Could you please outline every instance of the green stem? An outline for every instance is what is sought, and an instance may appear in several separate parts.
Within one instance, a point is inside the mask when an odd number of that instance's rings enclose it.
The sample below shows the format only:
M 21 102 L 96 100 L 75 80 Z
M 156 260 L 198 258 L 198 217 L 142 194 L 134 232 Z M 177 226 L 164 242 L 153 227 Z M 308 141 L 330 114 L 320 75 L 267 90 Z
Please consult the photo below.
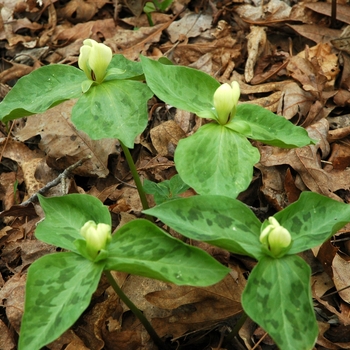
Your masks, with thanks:
M 226 344 L 233 339 L 238 336 L 238 333 L 241 328 L 245 322 L 247 320 L 248 316 L 243 310 L 242 313 L 236 324 L 232 330 L 225 338 L 224 344 Z
M 148 202 L 139 176 L 134 162 L 131 155 L 130 150 L 119 140 L 121 146 L 128 164 L 134 180 L 139 194 L 143 209 L 145 210 L 149 208 Z
M 112 275 L 111 275 L 110 271 L 105 270 L 104 272 L 110 284 L 119 297 L 125 304 L 134 314 L 139 320 L 147 331 L 154 342 L 160 350 L 168 350 L 168 347 L 164 343 L 159 337 L 152 326 L 147 319 L 143 314 L 135 305 L 125 294 L 116 282 Z

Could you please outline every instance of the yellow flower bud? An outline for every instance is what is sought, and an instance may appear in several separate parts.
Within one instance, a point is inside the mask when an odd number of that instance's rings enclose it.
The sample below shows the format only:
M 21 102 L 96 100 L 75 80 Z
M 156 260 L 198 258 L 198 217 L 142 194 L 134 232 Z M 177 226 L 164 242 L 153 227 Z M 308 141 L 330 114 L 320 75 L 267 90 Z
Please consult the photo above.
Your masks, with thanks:
M 236 110 L 237 103 L 240 96 L 240 90 L 238 82 L 234 81 L 230 85 L 227 83 L 223 84 L 215 91 L 214 96 L 214 106 L 216 110 L 218 118 L 218 122 L 222 125 L 226 124 L 234 117 Z
M 78 63 L 79 68 L 83 70 L 88 78 L 89 79 L 101 83 L 105 77 L 107 68 L 112 58 L 112 50 L 107 46 L 101 43 L 97 43 L 94 39 L 87 39 L 82 43 L 84 44 L 80 49 L 80 53 Z
M 105 249 L 107 245 L 110 241 L 112 237 L 111 234 L 111 229 L 110 225 L 102 223 L 97 224 L 91 220 L 86 222 L 80 230 L 81 235 L 85 238 L 86 242 L 86 249 L 90 257 L 94 259 L 98 254 L 100 250 Z
M 261 232 L 260 237 L 260 242 L 270 251 L 273 256 L 277 258 L 283 256 L 287 250 L 287 248 L 291 245 L 292 239 L 289 231 L 279 224 L 277 220 L 273 217 L 269 217 L 268 222 L 269 220 L 269 225 L 265 227 L 265 229 Z

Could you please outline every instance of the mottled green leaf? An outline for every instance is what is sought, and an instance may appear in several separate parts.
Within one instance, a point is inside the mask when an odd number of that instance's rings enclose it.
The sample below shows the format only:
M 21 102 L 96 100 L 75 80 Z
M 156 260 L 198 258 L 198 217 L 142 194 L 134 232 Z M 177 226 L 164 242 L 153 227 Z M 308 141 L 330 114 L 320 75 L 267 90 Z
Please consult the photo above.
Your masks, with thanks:
M 140 82 L 131 80 L 113 80 L 104 82 L 99 85 L 93 85 L 88 92 L 83 95 L 74 106 L 72 112 L 72 121 L 77 128 L 88 134 L 90 138 L 94 140 L 106 138 L 113 138 L 118 139 L 124 143 L 128 148 L 133 148 L 136 136 L 143 132 L 147 125 L 148 119 L 148 113 L 147 102 L 152 96 L 151 90 L 144 84 Z
M 52 107 L 66 100 L 82 96 L 82 89 L 81 84 L 87 78 L 81 70 L 71 66 L 65 65 L 52 65 L 42 67 L 19 79 L 15 85 L 0 104 L 0 119 L 4 122 L 30 115 L 43 112 Z
M 180 176 L 176 173 L 170 180 L 166 180 L 159 183 L 156 183 L 145 179 L 143 185 L 144 190 L 148 194 L 153 194 L 155 202 L 158 205 L 166 201 L 172 200 L 178 198 L 178 195 L 186 191 L 190 187 L 184 183 Z
M 172 228 L 179 232 L 185 236 L 196 240 L 203 241 L 228 250 L 234 253 L 251 256 L 258 259 L 262 256 L 261 247 L 259 240 L 261 224 L 250 209 L 240 201 L 223 196 L 209 195 L 202 195 L 179 199 L 164 203 L 151 209 L 146 210 L 143 212 L 157 217 Z
M 311 192 L 303 192 L 298 201 L 290 205 L 285 209 L 274 215 L 277 221 L 290 232 L 293 241 L 292 246 L 287 254 L 295 254 L 306 250 L 321 244 L 341 228 L 350 222 L 350 205 L 342 203 L 319 194 Z
M 219 282 L 229 271 L 229 270 L 203 251 L 195 247 L 190 246 L 170 236 L 158 227 L 147 220 L 139 219 L 130 222 L 120 228 L 113 236 L 112 241 L 109 246 L 109 256 L 105 263 L 105 270 L 116 270 L 169 282 L 179 285 L 206 286 Z
M 304 128 L 294 125 L 283 117 L 279 116 L 260 106 L 251 104 L 241 104 L 237 106 L 236 115 L 228 125 L 226 126 L 232 129 L 240 132 L 248 138 L 259 141 L 269 145 L 287 148 L 302 147 L 311 144 L 315 144 L 319 140 L 314 140 L 309 137 L 307 132 Z M 235 123 L 239 124 L 236 129 Z M 246 124 L 245 129 L 241 126 Z
M 106 81 L 114 79 L 126 79 L 135 78 L 143 76 L 143 71 L 141 63 L 139 62 L 132 61 L 120 54 L 115 54 L 117 55 L 113 55 L 112 59 L 108 67 L 107 74 L 107 78 L 106 76 L 105 79 Z M 110 75 L 108 72 L 108 70 L 114 70 L 112 69 L 117 69 L 121 71 L 122 73 Z
M 141 61 L 146 79 L 148 85 L 155 95 L 163 101 L 175 107 L 192 112 L 197 114 L 204 110 L 211 110 L 213 107 L 213 96 L 220 83 L 206 73 L 187 67 L 182 66 L 168 65 L 163 64 L 145 57 L 141 56 Z
M 249 276 L 247 284 L 242 296 L 242 304 L 245 311 L 251 319 L 260 325 L 273 339 L 281 350 L 309 350 L 313 348 L 318 334 L 318 328 L 312 302 L 310 283 L 310 268 L 306 262 L 296 255 L 290 255 L 277 259 L 271 258 L 266 256 L 262 258 L 254 268 Z
M 78 252 L 74 242 L 77 239 L 81 239 L 80 229 L 87 221 L 92 220 L 97 223 L 103 223 L 111 225 L 111 218 L 107 207 L 103 205 L 101 201 L 95 197 L 84 194 L 70 194 L 65 196 L 46 198 L 39 195 L 39 200 L 45 214 L 45 219 L 38 224 L 34 235 L 39 239 L 50 244 L 73 251 Z
M 99 282 L 101 274 L 103 270 L 103 264 L 95 264 L 88 260 L 74 253 L 66 252 L 47 255 L 34 262 L 29 268 L 26 287 L 25 306 L 21 327 L 19 345 L 19 350 L 38 350 L 58 337 L 71 326 L 73 325 L 82 313 L 89 305 L 92 295 L 95 291 Z
M 193 135 L 180 141 L 175 152 L 175 162 L 177 170 L 184 182 L 191 186 L 198 194 L 212 194 L 223 195 L 236 198 L 238 194 L 247 188 L 251 181 L 253 173 L 253 166 L 259 161 L 260 157 L 259 151 L 254 147 L 250 143 L 245 137 L 227 128 L 216 123 L 210 123 L 203 126 Z

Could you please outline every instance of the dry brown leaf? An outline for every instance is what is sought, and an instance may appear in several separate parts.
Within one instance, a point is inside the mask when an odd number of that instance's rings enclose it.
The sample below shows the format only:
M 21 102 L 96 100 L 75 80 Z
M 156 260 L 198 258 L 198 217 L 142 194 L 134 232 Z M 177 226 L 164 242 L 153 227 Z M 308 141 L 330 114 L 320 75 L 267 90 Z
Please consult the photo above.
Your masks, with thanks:
M 249 83 L 253 79 L 254 75 L 254 68 L 257 61 L 266 48 L 267 39 L 266 34 L 266 27 L 255 26 L 251 26 L 250 32 L 247 36 L 248 44 L 247 42 L 248 52 L 248 57 L 246 62 L 245 71 L 245 81 Z
M 269 53 L 262 56 L 258 61 L 255 67 L 255 74 L 250 83 L 254 85 L 259 84 L 271 79 L 281 71 L 285 69 L 289 61 L 289 54 L 286 52 L 273 50 L 273 51 Z
M 166 180 L 170 178 L 170 177 L 165 175 L 170 172 L 171 172 L 173 176 L 174 171 L 171 170 L 174 169 L 174 162 L 165 157 L 159 156 L 157 156 L 151 159 L 146 159 L 146 158 L 140 161 L 140 165 L 138 166 L 138 170 L 141 171 L 145 171 L 151 174 L 153 174 L 148 178 L 153 178 L 158 182 Z
M 272 0 L 262 5 L 258 4 L 257 6 L 249 5 L 245 5 L 237 6 L 234 10 L 240 15 L 238 16 L 245 18 L 250 20 L 248 21 L 275 21 L 283 19 L 287 19 L 289 16 L 292 8 L 283 1 L 277 0 Z
M 34 70 L 34 67 L 31 67 L 24 64 L 20 64 L 13 62 L 12 63 L 12 67 L 8 69 L 7 69 L 0 73 L 0 83 L 4 84 L 11 80 L 16 80 L 28 74 Z
M 10 322 L 12 327 L 19 333 L 20 325 L 22 317 L 23 312 L 25 287 L 26 279 L 26 275 L 21 273 L 17 273 L 8 280 L 0 291 L 0 305 L 6 306 L 6 311 L 7 317 Z
M 143 27 L 138 29 L 137 31 L 124 29 L 119 28 L 115 35 L 106 40 L 105 44 L 112 48 L 113 52 L 123 54 L 127 59 L 134 60 L 138 59 L 140 54 L 146 54 L 147 51 L 152 44 L 159 42 L 160 38 L 162 34 L 162 30 L 166 28 L 171 22 L 170 20 L 167 24 L 159 24 L 152 27 Z
M 40 37 L 38 42 L 38 46 L 41 47 L 45 46 L 49 41 L 55 30 L 57 25 L 57 16 L 56 9 L 53 3 L 48 6 L 48 14 L 49 14 L 48 18 L 48 22 L 45 26 L 45 29 Z
M 123 17 L 122 22 L 126 23 L 133 27 L 139 28 L 144 27 L 148 27 L 149 25 L 148 19 L 146 15 L 147 14 L 143 14 L 138 17 L 130 17 L 124 18 Z M 172 16 L 168 14 L 156 12 L 155 12 L 151 14 L 154 25 L 162 24 L 171 22 L 172 18 Z
M 300 117 L 306 117 L 315 99 L 311 94 L 312 93 L 307 92 L 300 88 L 298 84 L 294 82 L 286 83 L 282 91 L 282 95 L 277 110 L 277 114 L 283 115 L 287 119 L 289 120 L 296 116 Z
M 169 36 L 171 42 L 174 43 L 178 40 L 183 41 L 186 39 L 197 37 L 202 33 L 206 31 L 211 28 L 212 16 L 207 14 L 197 14 L 189 12 L 183 16 L 180 20 L 172 22 L 167 29 Z
M 301 2 L 297 2 L 293 5 L 289 18 L 290 21 L 294 21 L 303 23 L 307 26 L 308 25 L 321 24 L 324 20 L 324 16 L 322 16 L 317 13 L 306 7 L 307 3 L 303 1 Z
M 334 103 L 338 106 L 344 107 L 350 105 L 350 91 L 342 89 L 341 89 L 337 91 L 333 98 Z
M 33 151 L 28 148 L 25 144 L 9 139 L 5 144 L 4 139 L 0 148 L 4 148 L 3 152 L 3 156 L 17 162 L 23 173 L 20 177 L 16 177 L 16 180 L 20 180 L 22 176 L 26 185 L 26 190 L 29 195 L 31 195 L 35 193 L 48 182 L 53 180 L 57 176 L 56 172 L 46 168 L 44 172 L 40 172 L 41 180 L 36 177 L 36 172 L 42 161 L 43 152 L 37 151 Z
M 47 155 L 47 163 L 52 167 L 56 169 L 63 170 L 86 156 L 91 155 L 91 160 L 85 162 L 82 166 L 77 168 L 74 173 L 83 176 L 87 176 L 92 175 L 102 177 L 107 176 L 109 172 L 107 165 L 109 155 L 116 152 L 116 140 L 109 139 L 97 140 L 91 140 L 84 132 L 76 130 L 70 119 L 71 111 L 75 102 L 71 100 L 63 103 L 43 113 L 30 117 L 23 128 L 14 132 L 17 139 L 21 141 L 25 141 L 36 135 L 41 135 L 39 146 Z
M 327 273 L 323 271 L 322 273 L 318 273 L 314 275 L 311 276 L 311 285 L 313 286 L 312 291 L 316 295 L 320 298 L 328 291 L 335 286 L 334 285 L 332 280 Z
M 255 101 L 248 101 L 244 103 L 247 103 L 255 104 L 274 112 L 276 112 L 281 102 L 282 92 L 278 91 L 266 97 L 262 98 L 257 98 L 253 100 Z
M 350 324 L 350 320 L 349 313 L 345 313 L 339 312 L 336 308 L 331 305 L 326 301 L 319 297 L 313 291 L 313 296 L 317 301 L 319 303 L 322 305 L 329 311 L 333 314 L 338 317 L 339 321 L 342 325 L 349 326 Z
M 0 344 L 1 350 L 13 350 L 16 348 L 16 344 L 14 340 L 13 334 L 7 326 L 1 319 L 0 322 L 0 326 L 1 342 L 1 346 Z
M 135 16 L 140 16 L 143 11 L 144 6 L 147 1 L 148 0 L 122 0 L 122 4 L 123 2 Z
M 342 37 L 332 40 L 331 41 L 331 42 L 335 48 L 341 51 L 343 51 L 349 54 L 350 54 L 350 37 L 345 37 L 343 38 Z
M 101 304 L 96 305 L 96 313 L 100 314 L 99 319 L 103 321 L 99 324 L 103 324 L 102 331 L 103 340 L 106 343 L 107 349 L 114 350 L 117 344 L 119 349 L 126 350 L 133 349 L 137 350 L 139 349 L 156 350 L 155 345 L 150 342 L 150 337 L 144 328 L 129 310 L 124 303 L 121 303 L 111 287 L 105 292 L 110 296 Z M 150 291 L 165 289 L 167 285 L 163 282 L 138 276 L 128 276 L 127 274 L 118 272 L 112 272 L 112 274 L 123 291 L 143 313 L 150 322 L 154 316 L 159 314 L 164 315 L 164 310 L 158 310 L 149 303 L 143 296 Z M 96 325 L 96 331 L 98 331 L 97 323 Z
M 19 233 L 20 237 L 16 237 L 16 235 L 9 235 L 6 246 L 2 252 L 2 261 L 9 265 L 17 264 L 19 266 L 13 269 L 15 271 L 20 271 L 24 269 L 31 264 L 36 260 L 42 256 L 51 253 L 56 252 L 56 248 L 40 241 L 34 240 L 22 240 L 24 232 Z M 21 265 L 16 261 L 21 256 Z M 36 222 L 38 221 L 36 218 Z
M 163 291 L 148 293 L 145 297 L 151 304 L 159 308 L 169 310 L 173 310 L 170 316 L 153 318 L 152 323 L 160 336 L 170 334 L 175 338 L 193 330 L 215 324 L 241 312 L 242 308 L 240 302 L 241 294 L 244 288 L 246 282 L 241 270 L 234 265 L 232 273 L 228 275 L 225 279 L 213 286 L 202 288 L 169 285 L 168 289 Z
M 254 166 L 261 171 L 262 177 L 262 183 L 261 190 L 269 204 L 278 211 L 283 209 L 289 204 L 284 184 L 286 170 L 276 166 L 263 166 L 260 162 Z
M 23 177 L 20 170 L 17 173 L 15 172 L 4 173 L 0 174 L 0 199 L 2 202 L 2 210 L 6 210 L 11 208 L 15 203 L 20 203 L 19 191 L 15 192 L 15 183 L 21 184 L 23 181 Z
M 321 152 L 323 160 L 329 154 L 329 145 L 327 141 L 328 122 L 324 119 L 307 128 L 310 137 L 321 140 L 319 144 L 291 150 L 279 149 L 268 146 L 259 146 L 261 157 L 260 163 L 265 166 L 271 166 L 285 164 L 289 164 L 300 176 L 303 182 L 307 188 L 315 192 L 340 200 L 338 196 L 333 193 L 340 189 L 350 189 L 350 171 L 341 171 L 333 170 L 328 172 L 323 169 L 321 164 L 319 152 Z
M 349 55 L 350 51 L 350 26 L 347 26 L 342 32 L 339 37 L 338 37 L 333 40 L 331 40 L 331 42 L 335 48 L 341 51 L 347 52 Z
M 348 272 L 350 267 L 350 262 L 343 257 L 338 254 L 336 254 L 334 258 L 332 263 L 333 277 L 334 284 L 340 296 L 345 302 L 350 303 L 350 277 Z
M 297 56 L 295 56 L 290 59 L 287 68 L 293 78 L 298 81 L 302 84 L 304 90 L 310 93 L 314 98 L 320 100 L 322 92 L 325 86 L 327 79 L 321 71 L 317 69 L 313 63 L 317 62 L 312 62 L 307 59 Z
M 72 0 L 67 3 L 61 8 L 60 8 L 58 12 L 58 16 L 67 19 L 73 23 L 83 22 L 91 20 L 96 13 L 98 9 L 105 5 L 109 1 L 105 0 L 100 1 L 92 0 L 86 0 L 88 1 L 80 0 Z
M 192 126 L 194 125 L 194 121 L 195 117 L 194 114 L 183 110 L 177 109 L 174 117 L 174 121 L 180 126 L 183 131 L 187 134 L 191 131 Z
M 333 169 L 338 170 L 344 170 L 348 167 L 350 166 L 350 145 L 347 143 L 333 143 L 332 146 L 332 151 L 330 156 L 328 160 L 332 165 Z
M 347 137 L 349 134 L 350 136 L 350 126 L 346 126 L 348 127 L 340 128 L 335 130 L 331 130 L 329 131 L 327 139 L 329 143 L 331 143 L 335 141 L 340 140 Z
M 317 259 L 322 265 L 324 272 L 329 276 L 333 276 L 332 267 L 332 262 L 339 249 L 339 248 L 333 245 L 330 240 L 325 241 L 322 245 L 315 247 L 312 248 L 313 255 L 317 257 Z M 321 294 L 317 294 L 321 297 L 323 295 Z
M 118 29 L 114 22 L 113 18 L 107 18 L 107 19 L 91 21 L 83 23 L 75 24 L 77 25 L 67 27 L 67 24 L 59 25 L 56 28 L 51 40 L 52 43 L 56 45 L 61 41 L 65 43 L 72 42 L 77 40 L 81 41 L 88 38 L 92 38 L 100 41 L 100 34 L 103 34 L 104 39 L 112 38 L 114 36 Z M 104 44 L 108 45 L 105 41 Z
M 316 343 L 321 346 L 328 350 L 339 350 L 339 348 L 338 346 L 334 344 L 326 338 L 325 339 L 324 333 L 332 326 L 328 323 L 322 322 L 318 322 L 319 332 L 318 338 Z
M 242 75 L 238 74 L 238 72 L 234 71 L 231 78 L 239 82 L 241 94 L 245 95 L 258 94 L 264 94 L 269 92 L 284 91 L 284 87 L 288 84 L 294 82 L 291 80 L 280 81 L 274 82 L 270 82 L 257 85 L 252 85 L 246 84 Z
M 305 4 L 306 7 L 314 11 L 330 17 L 332 12 L 331 7 L 331 3 L 323 2 L 318 2 L 312 3 L 310 2 Z M 338 4 L 337 5 L 336 19 L 345 23 L 350 24 L 350 16 L 349 9 L 348 5 Z
M 341 31 L 334 29 L 328 28 L 324 26 L 315 24 L 294 25 L 288 24 L 286 24 L 300 35 L 313 41 L 316 43 L 328 43 L 332 40 L 339 37 L 341 33 Z
M 90 347 L 86 347 L 81 339 L 71 330 L 68 330 L 62 334 L 59 338 L 52 343 L 46 345 L 47 348 L 51 350 L 59 350 L 63 349 L 68 350 L 88 350 L 92 349 Z
M 129 186 L 125 186 L 122 191 L 122 197 L 125 201 L 127 206 L 129 207 L 131 211 L 140 213 L 143 209 L 142 204 L 140 201 L 139 193 L 138 192 L 135 185 L 134 186 L 134 181 L 130 181 Z
M 316 73 L 320 75 L 324 75 L 327 79 L 327 83 L 325 85 L 326 88 L 334 87 L 335 80 L 338 75 L 339 71 L 338 60 L 338 56 L 332 51 L 332 47 L 327 43 L 321 43 L 312 47 L 306 51 L 306 50 L 299 53 L 298 56 L 307 59 L 312 63 L 315 68 Z M 317 59 L 317 66 L 315 61 L 313 61 L 313 57 Z M 324 89 L 322 87 L 321 91 Z
M 188 39 L 183 43 L 178 44 L 166 43 L 160 47 L 163 53 L 173 60 L 176 64 L 188 66 L 202 70 L 208 74 L 213 75 L 220 81 L 226 81 L 230 76 L 237 60 L 241 57 L 242 51 L 242 47 L 233 36 L 231 27 L 224 21 L 219 21 L 218 26 L 212 31 L 203 32 L 203 34 L 187 43 Z
M 180 139 L 185 138 L 186 134 L 175 121 L 169 120 L 157 126 L 150 131 L 151 140 L 154 147 L 160 156 L 169 156 L 173 157 L 175 149 Z

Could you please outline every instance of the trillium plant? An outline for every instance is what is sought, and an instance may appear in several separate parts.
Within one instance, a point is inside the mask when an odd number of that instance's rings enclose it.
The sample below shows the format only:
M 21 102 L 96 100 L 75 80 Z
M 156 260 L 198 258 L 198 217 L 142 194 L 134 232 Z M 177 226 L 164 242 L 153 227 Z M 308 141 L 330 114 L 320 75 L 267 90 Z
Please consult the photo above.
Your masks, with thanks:
M 45 213 L 45 220 L 39 223 L 35 234 L 38 239 L 69 251 L 47 255 L 35 261 L 29 268 L 26 287 L 25 308 L 20 334 L 19 349 L 40 349 L 57 338 L 74 323 L 88 306 L 100 280 L 103 272 L 119 296 L 141 321 L 154 341 L 162 349 L 167 349 L 144 316 L 125 295 L 113 278 L 110 271 L 115 270 L 157 279 L 181 285 L 206 286 L 218 282 L 230 271 L 200 249 L 188 245 L 172 237 L 148 220 L 140 219 L 127 223 L 112 235 L 111 230 L 111 219 L 108 209 L 95 197 L 82 194 L 72 194 L 66 196 L 50 198 L 39 197 L 40 203 Z
M 211 121 L 200 127 L 195 134 L 180 141 L 176 149 L 174 157 L 176 168 L 183 181 L 194 189 L 198 194 L 213 194 L 229 196 L 234 198 L 249 186 L 253 173 L 253 167 L 260 159 L 259 151 L 249 142 L 248 138 L 270 145 L 285 148 L 301 147 L 318 142 L 309 138 L 305 129 L 294 125 L 285 119 L 259 106 L 250 104 L 237 104 L 240 94 L 239 84 L 235 82 L 222 84 L 203 72 L 186 67 L 164 64 L 141 56 L 142 67 L 148 85 L 156 96 L 170 105 L 194 113 L 198 116 Z
M 248 139 L 283 148 L 301 147 L 318 142 L 309 138 L 305 130 L 261 107 L 250 104 L 239 104 L 240 88 L 237 82 L 221 84 L 205 73 L 189 68 L 159 62 L 143 57 L 137 62 L 128 61 L 123 55 L 113 55 L 110 48 L 91 39 L 86 39 L 81 48 L 78 63 L 79 68 L 65 65 L 51 65 L 40 68 L 19 80 L 0 105 L 0 117 L 3 122 L 43 112 L 65 100 L 78 99 L 72 110 L 71 119 L 76 128 L 83 131 L 93 139 L 112 138 L 119 140 L 139 192 L 146 218 L 156 217 L 188 238 L 206 242 L 228 250 L 233 253 L 249 256 L 258 261 L 250 276 L 242 297 L 242 303 L 245 313 L 266 330 L 281 349 L 311 349 L 317 336 L 317 325 L 313 310 L 310 286 L 310 267 L 296 254 L 322 243 L 350 220 L 349 206 L 314 193 L 303 193 L 298 201 L 261 223 L 247 206 L 235 199 L 237 195 L 247 188 L 252 179 L 253 167 L 259 160 L 259 152 Z M 115 270 L 157 279 L 180 285 L 207 286 L 219 282 L 229 271 L 206 253 L 172 237 L 149 220 L 137 219 L 126 224 L 112 234 L 111 219 L 107 208 L 96 197 L 80 194 L 73 194 L 60 197 L 48 198 L 38 196 L 46 218 L 38 224 L 35 235 L 40 240 L 61 248 L 66 251 L 44 256 L 33 263 L 28 270 L 24 314 L 21 327 L 19 349 L 39 349 L 57 338 L 74 323 L 88 306 L 103 272 L 118 295 L 140 320 L 160 349 L 166 348 L 150 324 L 115 282 L 110 271 Z M 129 149 L 133 148 L 135 138 L 146 129 L 148 118 L 147 102 L 154 95 L 169 105 L 194 113 L 207 121 L 195 134 L 180 141 L 175 152 L 175 165 L 179 174 L 160 185 L 146 180 L 143 188 Z M 199 194 L 185 199 L 178 196 L 190 186 Z M 157 206 L 149 210 L 145 192 L 153 194 Z
M 268 332 L 280 349 L 286 350 L 305 349 L 312 349 L 318 334 L 318 328 L 313 307 L 310 284 L 310 266 L 296 254 L 321 244 L 342 227 L 350 221 L 350 206 L 312 192 L 303 192 L 298 201 L 261 223 L 247 206 L 235 199 L 218 195 L 202 195 L 178 199 L 166 202 L 146 211 L 185 236 L 192 239 L 206 242 L 225 249 L 233 253 L 251 257 L 259 261 L 250 274 L 242 296 L 242 305 L 246 314 Z

